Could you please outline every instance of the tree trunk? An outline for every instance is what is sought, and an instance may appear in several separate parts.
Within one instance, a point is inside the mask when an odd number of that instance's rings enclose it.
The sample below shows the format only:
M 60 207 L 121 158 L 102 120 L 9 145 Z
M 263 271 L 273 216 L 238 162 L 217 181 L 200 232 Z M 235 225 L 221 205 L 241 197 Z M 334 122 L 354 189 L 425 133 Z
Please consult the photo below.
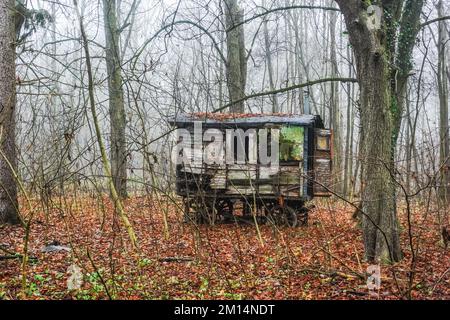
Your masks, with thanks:
M 440 141 L 440 163 L 441 175 L 439 193 L 439 200 L 442 205 L 447 206 L 450 200 L 450 189 L 449 185 L 450 181 L 450 153 L 449 122 L 448 87 L 446 71 L 447 70 L 446 51 L 446 34 L 445 21 L 441 21 L 439 24 L 438 47 L 438 73 L 437 77 L 439 97 Z M 438 16 L 443 17 L 443 5 L 442 0 L 440 0 L 438 4 Z
M 245 92 L 247 73 L 247 61 L 245 49 L 244 29 L 243 25 L 236 26 L 243 21 L 243 14 L 238 5 L 237 0 L 224 0 L 227 34 L 226 32 L 227 48 L 227 83 L 231 102 L 245 98 Z M 236 113 L 243 113 L 245 109 L 244 101 L 233 104 L 229 111 Z
M 352 147 L 353 136 L 352 134 L 354 125 L 352 119 L 352 115 L 354 114 L 353 105 L 353 93 L 354 83 L 347 83 L 347 95 L 346 130 L 345 152 L 344 163 L 344 174 L 343 195 L 347 197 L 349 195 L 351 176 L 352 178 L 352 166 L 353 160 L 352 156 L 353 152 Z M 352 54 L 349 47 L 347 47 L 347 57 L 352 63 Z M 348 77 L 351 78 L 352 76 L 352 64 L 350 62 L 348 69 Z
M 393 138 L 396 142 L 397 140 L 401 125 L 403 112 L 404 112 L 408 81 L 413 64 L 412 59 L 413 49 L 416 43 L 417 35 L 420 29 L 420 16 L 422 12 L 423 4 L 424 0 L 409 0 L 405 2 L 402 11 L 402 1 L 393 2 L 387 9 L 392 12 L 393 17 L 390 22 L 391 25 L 388 31 L 391 42 L 387 47 L 390 52 L 390 63 L 396 67 L 390 69 L 391 89 L 394 93 L 395 98 L 392 102 L 392 112 L 394 116 L 394 132 Z M 395 43 L 392 39 L 397 32 L 398 33 L 397 50 L 393 44 Z
M 17 188 L 16 182 L 13 171 L 17 171 L 17 167 L 15 137 L 15 120 L 16 98 L 16 80 L 15 57 L 15 46 L 16 32 L 14 10 L 15 0 L 0 0 L 0 107 L 0 146 L 2 155 L 0 155 L 0 223 L 7 223 L 16 224 L 20 222 L 18 211 Z
M 395 143 L 394 135 L 395 129 L 393 106 L 395 99 L 391 89 L 389 62 L 389 44 L 380 26 L 369 24 L 368 10 L 358 1 L 337 1 L 345 18 L 356 62 L 357 76 L 360 88 L 361 118 L 361 141 L 360 145 L 362 186 L 362 226 L 366 260 L 371 261 L 393 262 L 401 259 L 398 224 L 395 197 L 395 186 L 391 176 L 392 172 Z
M 273 69 L 272 56 L 270 42 L 270 38 L 268 26 L 268 21 L 266 16 L 264 19 L 263 26 L 265 49 L 266 61 L 269 79 L 270 91 L 275 91 L 276 90 L 274 78 L 274 73 Z M 272 112 L 274 113 L 278 113 L 279 111 L 278 99 L 276 94 L 272 95 Z M 265 1 L 263 1 L 261 6 L 265 7 Z
M 405 188 L 409 195 L 411 188 L 411 181 L 412 147 L 412 141 L 411 122 L 410 99 L 406 99 L 406 115 L 407 119 L 406 130 L 406 139 L 405 143 L 406 147 L 405 151 L 406 155 L 405 154 L 406 160 L 406 184 Z
M 341 114 L 339 108 L 339 82 L 331 82 L 330 103 L 330 118 L 331 128 L 333 131 L 333 171 L 336 178 L 334 186 L 335 192 L 342 193 L 343 189 L 342 172 L 343 171 L 342 164 L 342 144 L 343 146 L 341 128 Z M 336 36 L 337 12 L 333 11 L 330 14 L 330 25 L 329 29 L 330 35 L 330 50 L 331 72 L 331 77 L 338 77 L 339 70 L 338 69 L 337 55 Z
M 106 42 L 106 58 L 108 78 L 109 100 L 110 128 L 111 126 L 110 139 L 111 149 L 110 153 L 111 163 L 111 170 L 114 186 L 121 198 L 127 198 L 127 162 L 126 131 L 126 122 L 124 101 L 123 84 L 121 72 L 121 60 L 119 46 L 119 40 L 120 34 L 117 19 L 116 4 L 116 0 L 103 0 L 103 5 Z
M 88 83 L 89 103 L 97 141 L 101 156 L 104 171 L 107 178 L 110 193 L 110 197 L 114 205 L 116 213 L 119 215 L 127 231 L 134 250 L 137 248 L 137 240 L 136 235 L 126 213 L 119 195 L 115 187 L 111 170 L 111 166 L 107 156 L 106 148 L 103 142 L 96 106 L 94 90 L 94 80 L 91 61 L 91 57 L 89 48 L 89 44 L 84 27 L 83 18 L 79 12 L 77 0 L 74 0 L 74 3 L 79 24 L 83 49 L 85 55 Z
M 361 143 L 362 177 L 364 185 L 362 190 L 363 208 L 364 213 L 362 221 L 364 236 L 364 241 L 366 258 L 370 261 L 378 260 L 385 261 L 399 261 L 401 257 L 398 225 L 395 200 L 395 186 L 391 178 L 391 167 L 392 159 L 394 123 L 390 108 L 392 99 L 386 63 L 375 56 L 370 51 L 362 54 L 356 54 L 362 103 L 361 112 L 362 139 Z

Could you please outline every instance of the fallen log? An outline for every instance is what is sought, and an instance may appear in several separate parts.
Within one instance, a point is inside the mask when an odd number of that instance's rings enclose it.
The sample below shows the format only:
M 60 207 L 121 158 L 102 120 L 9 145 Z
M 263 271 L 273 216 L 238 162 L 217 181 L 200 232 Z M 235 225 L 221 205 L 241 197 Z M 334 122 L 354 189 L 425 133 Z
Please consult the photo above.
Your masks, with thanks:
M 23 255 L 10 255 L 6 256 L 0 256 L 0 261 L 9 260 L 19 259 L 19 260 L 23 259 Z M 39 259 L 36 257 L 28 257 L 28 260 L 32 261 L 36 261 Z
M 23 259 L 23 255 L 15 253 L 5 248 L 4 246 L 0 245 L 0 250 L 6 253 L 8 255 L 2 256 L 0 256 L 0 261 L 6 260 Z M 29 260 L 37 261 L 39 259 L 36 257 L 29 256 L 28 259 Z
M 167 257 L 163 258 L 159 258 L 158 261 L 161 262 L 187 262 L 194 261 L 194 258 L 188 257 Z
M 0 261 L 5 260 L 9 260 L 18 259 L 21 257 L 17 256 L 0 256 Z

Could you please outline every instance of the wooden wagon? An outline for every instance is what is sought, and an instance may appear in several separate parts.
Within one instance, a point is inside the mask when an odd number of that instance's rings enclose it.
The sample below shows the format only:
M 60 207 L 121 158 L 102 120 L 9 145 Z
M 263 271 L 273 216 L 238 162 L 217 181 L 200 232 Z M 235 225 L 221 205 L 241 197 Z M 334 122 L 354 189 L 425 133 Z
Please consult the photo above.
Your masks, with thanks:
M 213 223 L 234 221 L 238 219 L 258 219 L 292 227 L 307 223 L 308 213 L 305 203 L 315 197 L 330 197 L 329 188 L 332 164 L 331 131 L 325 129 L 321 117 L 316 115 L 248 114 L 198 114 L 179 114 L 169 122 L 177 129 L 177 144 L 172 157 L 176 162 L 176 193 L 183 198 L 185 209 L 185 219 L 198 223 Z M 271 159 L 272 163 L 267 163 L 267 159 Z

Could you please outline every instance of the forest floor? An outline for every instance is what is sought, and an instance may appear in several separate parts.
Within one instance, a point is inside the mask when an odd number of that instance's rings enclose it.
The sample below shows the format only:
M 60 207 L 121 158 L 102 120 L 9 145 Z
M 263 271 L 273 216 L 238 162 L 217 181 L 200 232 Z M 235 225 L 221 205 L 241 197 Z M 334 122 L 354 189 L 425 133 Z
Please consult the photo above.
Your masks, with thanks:
M 139 248 L 134 250 L 120 221 L 114 217 L 111 203 L 105 198 L 85 197 L 67 199 L 54 199 L 45 206 L 39 202 L 34 202 L 34 215 L 29 238 L 29 255 L 38 259 L 29 261 L 26 268 L 27 289 L 22 289 L 22 267 L 20 259 L 0 260 L 0 299 L 243 299 L 399 299 L 408 297 L 409 287 L 412 299 L 450 299 L 450 251 L 441 244 L 437 219 L 432 213 L 426 214 L 417 206 L 413 207 L 413 244 L 419 247 L 411 286 L 409 279 L 411 268 L 411 253 L 405 211 L 400 209 L 402 248 L 406 258 L 392 266 L 381 266 L 381 289 L 370 294 L 367 285 L 367 263 L 363 261 L 362 234 L 352 217 L 353 209 L 343 204 L 330 201 L 321 201 L 311 213 L 308 227 L 279 228 L 269 225 L 259 225 L 261 236 L 260 240 L 255 225 L 236 225 L 196 226 L 182 223 L 181 209 L 166 200 L 154 201 L 147 197 L 135 197 L 126 201 L 125 206 L 138 238 Z M 0 245 L 12 252 L 23 253 L 25 231 L 23 227 L 2 225 L 0 229 Z M 79 290 L 68 291 L 67 282 L 71 274 L 67 269 L 74 264 L 80 266 L 84 281 Z M 64 245 L 72 249 L 45 253 L 41 249 L 50 243 Z M 165 213 L 167 217 L 168 235 L 164 230 Z M 26 217 L 30 217 L 31 211 L 23 210 Z

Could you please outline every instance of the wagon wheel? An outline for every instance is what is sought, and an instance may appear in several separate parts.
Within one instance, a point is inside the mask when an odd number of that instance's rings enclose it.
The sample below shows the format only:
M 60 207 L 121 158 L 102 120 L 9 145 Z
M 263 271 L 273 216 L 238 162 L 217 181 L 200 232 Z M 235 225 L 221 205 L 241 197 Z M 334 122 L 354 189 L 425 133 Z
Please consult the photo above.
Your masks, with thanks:
M 302 209 L 298 210 L 297 215 L 298 221 L 298 225 L 302 226 L 306 226 L 308 223 L 308 212 L 309 210 L 305 208 L 300 208 Z
M 217 217 L 217 220 L 220 221 L 224 222 L 231 221 L 233 218 L 233 202 L 229 199 L 220 199 L 215 201 L 215 209 Z
M 253 212 L 251 203 L 247 202 L 247 200 L 243 201 L 243 216 L 246 217 L 252 216 L 252 214 Z
M 283 210 L 283 214 L 281 215 L 282 219 L 282 224 L 289 227 L 296 227 L 298 224 L 298 219 L 296 210 L 288 206 L 285 206 Z
M 272 204 L 266 206 L 269 212 L 268 216 L 268 220 L 271 221 L 277 225 L 282 225 L 290 227 L 296 227 L 298 223 L 297 212 L 292 208 L 288 206 L 281 207 L 279 204 Z
M 269 202 L 267 202 L 263 204 L 262 208 L 266 218 L 269 223 L 273 224 L 278 225 L 279 223 L 278 215 L 276 211 L 277 204 Z
M 185 222 L 190 223 L 202 224 L 205 223 L 214 223 L 212 213 L 213 211 L 210 204 L 207 200 L 200 198 L 194 198 L 192 199 L 185 199 L 185 219 L 184 217 Z
M 198 214 L 197 206 L 197 202 L 196 199 L 190 198 L 185 198 L 184 201 L 184 222 L 187 223 L 193 223 L 195 224 L 200 223 L 200 217 Z

